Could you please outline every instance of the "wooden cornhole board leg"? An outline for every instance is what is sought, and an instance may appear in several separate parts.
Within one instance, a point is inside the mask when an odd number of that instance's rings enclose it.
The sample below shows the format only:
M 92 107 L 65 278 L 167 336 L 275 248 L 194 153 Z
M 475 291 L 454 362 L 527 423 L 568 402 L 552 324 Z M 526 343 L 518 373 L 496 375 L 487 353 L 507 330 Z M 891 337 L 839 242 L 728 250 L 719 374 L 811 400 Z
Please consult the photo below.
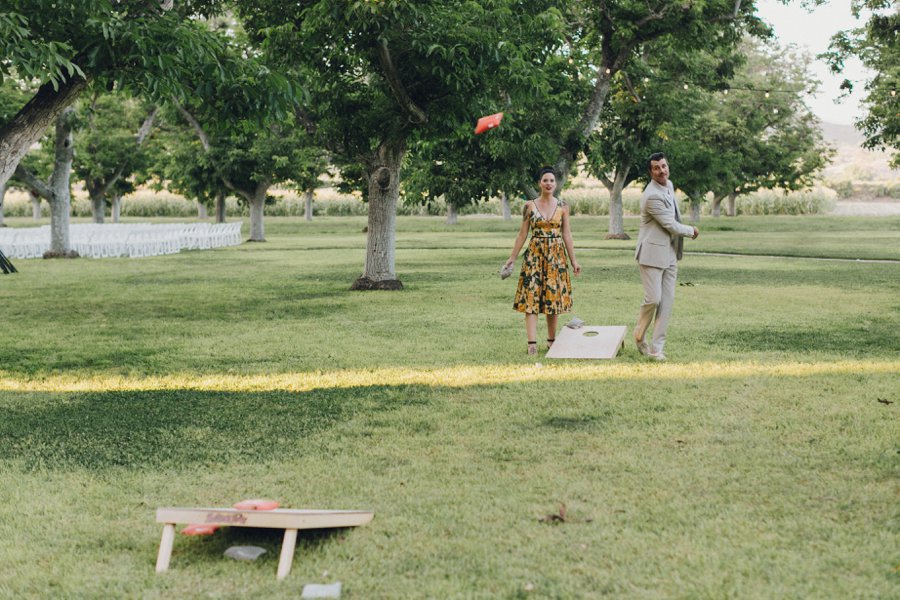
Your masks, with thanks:
M 564 327 L 557 333 L 556 340 L 546 354 L 546 358 L 571 359 L 613 359 L 624 346 L 626 331 L 626 326 L 585 326 L 575 329 Z
M 285 532 L 277 572 L 277 580 L 285 579 L 289 573 L 292 565 L 298 531 L 297 529 L 285 529 Z
M 175 523 L 165 523 L 164 526 L 157 559 L 156 570 L 157 573 L 167 571 L 168 569 L 173 548 L 175 533 Z

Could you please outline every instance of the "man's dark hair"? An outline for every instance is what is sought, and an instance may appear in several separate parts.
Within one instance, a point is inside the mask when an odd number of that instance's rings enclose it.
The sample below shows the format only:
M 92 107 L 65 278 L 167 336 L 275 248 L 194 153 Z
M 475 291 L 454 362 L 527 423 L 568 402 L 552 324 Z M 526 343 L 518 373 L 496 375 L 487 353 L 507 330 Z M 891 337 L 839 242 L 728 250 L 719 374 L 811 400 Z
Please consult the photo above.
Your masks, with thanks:
M 544 174 L 550 173 L 554 175 L 554 178 L 558 179 L 558 176 L 554 168 L 547 166 L 540 168 L 535 181 L 540 181 Z
M 649 171 L 651 168 L 651 163 L 655 161 L 659 161 L 668 157 L 662 152 L 657 152 L 650 155 L 647 160 L 647 170 Z

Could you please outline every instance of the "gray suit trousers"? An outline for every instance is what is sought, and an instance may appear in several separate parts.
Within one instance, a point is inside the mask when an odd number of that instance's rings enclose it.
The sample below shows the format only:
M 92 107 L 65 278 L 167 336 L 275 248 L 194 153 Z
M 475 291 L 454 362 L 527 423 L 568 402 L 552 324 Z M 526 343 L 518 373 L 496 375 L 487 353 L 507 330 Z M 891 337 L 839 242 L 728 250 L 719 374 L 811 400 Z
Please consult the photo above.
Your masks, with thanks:
M 659 353 L 663 351 L 669 319 L 673 308 L 678 267 L 677 262 L 673 262 L 668 268 L 661 268 L 639 265 L 640 273 L 644 290 L 644 298 L 640 308 L 638 319 L 634 332 L 634 336 L 637 340 L 646 341 L 646 334 L 651 322 L 655 320 L 650 347 L 652 352 Z

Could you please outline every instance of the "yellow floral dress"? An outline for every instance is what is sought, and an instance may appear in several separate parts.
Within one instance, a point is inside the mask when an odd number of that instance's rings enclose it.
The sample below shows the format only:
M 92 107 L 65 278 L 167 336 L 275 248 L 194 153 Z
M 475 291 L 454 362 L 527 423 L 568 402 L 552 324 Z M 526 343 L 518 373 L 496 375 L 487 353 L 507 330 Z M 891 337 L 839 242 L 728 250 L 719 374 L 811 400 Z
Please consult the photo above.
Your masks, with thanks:
M 530 218 L 531 239 L 524 256 L 513 307 L 517 311 L 525 313 L 556 314 L 566 313 L 572 310 L 572 294 L 565 246 L 562 236 L 562 208 L 566 204 L 559 202 L 557 208 L 549 220 L 544 218 L 536 207 L 532 206 Z

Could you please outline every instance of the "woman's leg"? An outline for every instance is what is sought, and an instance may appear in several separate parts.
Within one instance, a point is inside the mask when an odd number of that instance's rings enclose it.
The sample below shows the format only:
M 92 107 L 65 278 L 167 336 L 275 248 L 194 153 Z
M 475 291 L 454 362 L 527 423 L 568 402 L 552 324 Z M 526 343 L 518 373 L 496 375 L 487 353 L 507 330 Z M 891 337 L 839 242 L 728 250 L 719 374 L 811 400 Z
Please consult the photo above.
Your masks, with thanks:
M 553 341 L 555 341 L 555 336 L 557 328 L 558 315 L 554 314 L 547 314 L 546 317 L 548 336 L 547 334 L 548 347 L 552 345 Z
M 528 346 L 528 354 L 536 354 L 536 332 L 538 315 L 534 313 L 525 313 L 525 323 Z

